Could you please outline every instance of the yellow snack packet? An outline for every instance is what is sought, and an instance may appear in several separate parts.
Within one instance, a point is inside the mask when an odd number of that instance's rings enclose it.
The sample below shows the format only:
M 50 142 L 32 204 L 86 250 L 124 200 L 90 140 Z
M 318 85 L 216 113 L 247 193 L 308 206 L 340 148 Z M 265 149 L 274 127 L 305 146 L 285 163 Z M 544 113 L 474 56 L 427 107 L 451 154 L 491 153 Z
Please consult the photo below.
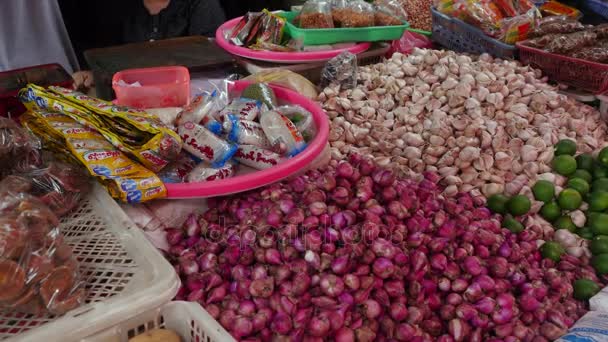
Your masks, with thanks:
M 78 162 L 86 167 L 91 175 L 95 176 L 108 190 L 112 197 L 128 203 L 139 203 L 166 196 L 166 189 L 163 183 L 156 174 L 129 158 L 111 144 L 99 133 L 95 129 L 82 125 L 70 117 L 61 113 L 42 110 L 30 110 L 21 117 L 22 124 L 42 139 L 46 149 L 63 154 L 70 161 Z
M 48 90 L 30 83 L 28 86 L 20 91 L 19 96 L 26 108 L 30 110 L 36 109 L 57 111 L 66 114 L 83 125 L 95 129 L 113 145 L 121 151 L 128 154 L 152 171 L 157 172 L 169 163 L 177 158 L 182 146 L 181 139 L 174 131 L 167 127 L 155 116 L 128 108 L 117 106 L 109 102 L 94 98 L 73 90 L 52 86 Z

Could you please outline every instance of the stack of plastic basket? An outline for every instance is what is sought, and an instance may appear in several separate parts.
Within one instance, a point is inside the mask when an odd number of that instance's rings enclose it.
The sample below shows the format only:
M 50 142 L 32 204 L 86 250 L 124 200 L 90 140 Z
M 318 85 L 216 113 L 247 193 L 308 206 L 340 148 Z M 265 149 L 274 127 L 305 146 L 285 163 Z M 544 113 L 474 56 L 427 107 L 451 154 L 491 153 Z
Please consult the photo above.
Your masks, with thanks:
M 34 341 L 77 341 L 119 324 L 129 318 L 157 308 L 169 302 L 175 295 L 179 286 L 179 280 L 173 268 L 145 237 L 101 186 L 97 185 L 93 191 L 73 213 L 62 219 L 60 227 L 66 240 L 72 247 L 86 281 L 87 296 L 86 304 L 60 317 L 27 315 L 16 313 L 0 313 L 0 340 L 33 342 Z

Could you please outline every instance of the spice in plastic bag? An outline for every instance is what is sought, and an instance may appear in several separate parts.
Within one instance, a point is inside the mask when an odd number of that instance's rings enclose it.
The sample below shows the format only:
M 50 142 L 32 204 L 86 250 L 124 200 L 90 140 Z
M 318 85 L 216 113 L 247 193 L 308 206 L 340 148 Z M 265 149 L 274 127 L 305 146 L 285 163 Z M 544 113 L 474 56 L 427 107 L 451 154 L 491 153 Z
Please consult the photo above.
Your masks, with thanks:
M 309 0 L 303 5 L 302 10 L 298 16 L 296 23 L 297 26 L 305 29 L 324 28 L 334 28 L 334 25 L 331 12 L 331 7 L 329 1 L 313 0 Z
M 3 310 L 38 315 L 47 313 L 61 315 L 84 304 L 86 295 L 81 275 L 78 269 L 78 265 L 71 248 L 66 242 L 58 226 L 60 221 L 40 200 L 28 194 L 15 192 L 15 181 L 21 183 L 14 176 L 0 181 L 0 243 L 4 246 L 0 260 L 0 306 Z
M 592 30 L 595 34 L 596 33 L 598 39 L 604 39 L 608 38 L 608 23 L 604 23 L 606 24 L 601 24 L 593 27 Z
M 608 48 L 605 46 L 591 46 L 589 47 L 585 47 L 581 49 L 573 51 L 570 56 L 576 58 L 594 62 L 603 63 L 608 63 Z
M 357 56 L 349 52 L 344 52 L 333 58 L 326 63 L 321 73 L 320 87 L 324 88 L 333 83 L 340 84 L 342 89 L 351 89 L 355 87 L 357 82 Z
M 550 16 L 538 20 L 536 27 L 533 28 L 529 35 L 531 37 L 539 37 L 548 34 L 566 34 L 576 32 L 585 29 L 585 26 L 575 19 L 567 16 Z
M 351 27 L 370 27 L 375 25 L 375 14 L 374 7 L 370 4 L 362 0 L 352 0 L 348 5 L 344 11 L 345 11 L 341 19 L 341 26 L 346 28 Z
M 552 41 L 546 45 L 545 49 L 550 52 L 562 54 L 591 45 L 597 40 L 597 36 L 594 32 L 590 31 L 582 31 L 573 33 L 570 34 L 560 35 Z
M 407 14 L 398 0 L 377 0 L 374 2 L 375 10 L 375 26 L 392 26 L 403 25 L 403 22 L 407 21 Z

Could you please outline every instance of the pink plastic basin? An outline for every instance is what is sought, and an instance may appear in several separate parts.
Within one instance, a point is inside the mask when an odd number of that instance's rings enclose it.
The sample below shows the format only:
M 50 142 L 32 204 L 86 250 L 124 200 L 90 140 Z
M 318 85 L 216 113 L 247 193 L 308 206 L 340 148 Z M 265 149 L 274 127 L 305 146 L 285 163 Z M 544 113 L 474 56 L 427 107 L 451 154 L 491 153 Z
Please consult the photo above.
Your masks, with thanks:
M 321 153 L 327 144 L 329 131 L 329 124 L 327 116 L 320 106 L 313 101 L 293 91 L 275 85 L 271 85 L 278 99 L 286 103 L 299 105 L 311 112 L 317 127 L 317 134 L 304 151 L 280 164 L 271 168 L 243 175 L 239 175 L 232 178 L 208 182 L 192 183 L 165 184 L 168 192 L 168 198 L 199 198 L 212 197 L 232 194 L 254 189 L 260 187 L 277 182 L 298 172 L 314 161 Z M 236 81 L 229 92 L 239 93 L 252 83 L 248 81 Z
M 112 85 L 116 94 L 117 102 L 123 105 L 140 109 L 167 107 L 179 107 L 187 105 L 190 97 L 190 76 L 187 68 L 180 66 L 171 66 L 167 67 L 161 67 L 134 69 L 123 70 L 113 75 Z M 128 84 L 139 82 L 142 87 L 118 85 L 121 80 Z

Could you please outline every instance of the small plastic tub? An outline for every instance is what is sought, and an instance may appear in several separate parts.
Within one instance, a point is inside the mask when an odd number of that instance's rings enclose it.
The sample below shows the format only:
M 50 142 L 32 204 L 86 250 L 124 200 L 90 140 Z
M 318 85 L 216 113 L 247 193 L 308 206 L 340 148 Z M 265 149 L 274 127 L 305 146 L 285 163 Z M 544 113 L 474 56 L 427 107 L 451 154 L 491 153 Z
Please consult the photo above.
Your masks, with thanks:
M 182 66 L 170 66 L 166 67 L 161 67 L 134 69 L 123 70 L 113 75 L 112 86 L 116 94 L 117 101 L 122 105 L 140 109 L 152 108 L 175 107 L 180 107 L 188 104 L 190 96 L 190 77 L 188 69 Z M 132 85 L 137 82 L 141 85 Z

